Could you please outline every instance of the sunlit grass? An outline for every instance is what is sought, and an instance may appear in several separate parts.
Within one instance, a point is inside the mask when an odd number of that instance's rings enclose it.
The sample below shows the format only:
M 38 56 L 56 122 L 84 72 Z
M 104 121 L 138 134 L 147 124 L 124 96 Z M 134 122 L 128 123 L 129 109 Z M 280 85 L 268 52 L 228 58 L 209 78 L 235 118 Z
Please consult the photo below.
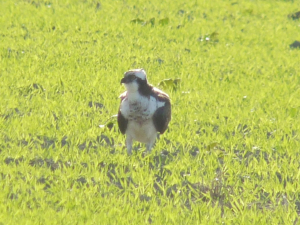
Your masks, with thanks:
M 0 167 L 0 223 L 8 224 L 221 224 L 297 224 L 300 210 L 299 183 L 300 77 L 299 49 L 292 49 L 288 46 L 299 38 L 299 20 L 288 18 L 288 14 L 298 11 L 296 1 L 192 1 L 188 3 L 168 1 L 159 2 L 127 1 L 23 1 L 19 0 L 0 3 Z M 181 79 L 180 85 L 173 89 L 165 87 L 172 100 L 172 119 L 168 131 L 161 136 L 151 154 L 143 155 L 144 146 L 136 144 L 133 156 L 126 155 L 124 138 L 118 130 L 115 119 L 120 101 L 117 96 L 125 89 L 119 84 L 125 70 L 141 67 L 147 71 L 149 82 L 155 85 L 165 79 Z

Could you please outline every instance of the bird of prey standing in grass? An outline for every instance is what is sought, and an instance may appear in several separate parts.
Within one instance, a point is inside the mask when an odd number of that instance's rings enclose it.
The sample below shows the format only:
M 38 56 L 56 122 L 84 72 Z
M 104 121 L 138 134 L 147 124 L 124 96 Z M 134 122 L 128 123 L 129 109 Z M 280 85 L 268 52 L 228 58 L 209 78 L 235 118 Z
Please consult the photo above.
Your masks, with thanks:
M 154 144 L 158 133 L 163 134 L 166 130 L 171 119 L 171 105 L 169 97 L 167 94 L 148 83 L 146 73 L 144 69 L 134 69 L 126 72 L 121 80 L 121 84 L 125 84 L 126 90 L 121 96 L 120 94 L 121 102 L 118 113 L 118 125 L 121 133 L 126 135 L 126 145 L 128 154 L 131 154 L 133 141 L 145 143 L 147 151 L 150 151 Z

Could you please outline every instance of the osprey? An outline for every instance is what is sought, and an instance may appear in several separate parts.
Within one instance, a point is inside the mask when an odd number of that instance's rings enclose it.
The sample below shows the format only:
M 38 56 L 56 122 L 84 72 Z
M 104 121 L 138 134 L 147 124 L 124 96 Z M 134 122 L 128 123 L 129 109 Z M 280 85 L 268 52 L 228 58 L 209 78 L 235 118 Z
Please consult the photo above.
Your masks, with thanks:
M 118 113 L 118 125 L 121 133 L 126 135 L 126 145 L 128 154 L 131 154 L 133 141 L 138 141 L 146 144 L 147 151 L 150 151 L 154 144 L 158 133 L 163 134 L 167 128 L 171 118 L 171 103 L 168 95 L 162 91 L 148 84 L 145 69 L 135 69 L 126 72 L 120 83 L 125 85 L 127 91 L 120 95 L 121 101 Z

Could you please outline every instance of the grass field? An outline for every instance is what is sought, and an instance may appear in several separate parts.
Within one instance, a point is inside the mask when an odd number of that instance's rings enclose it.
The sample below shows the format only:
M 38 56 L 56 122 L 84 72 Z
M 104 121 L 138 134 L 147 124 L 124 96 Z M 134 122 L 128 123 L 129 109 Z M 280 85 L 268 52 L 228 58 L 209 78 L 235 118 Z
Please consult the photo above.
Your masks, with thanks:
M 0 8 L 0 224 L 225 224 L 300 224 L 300 49 L 289 47 L 293 42 L 300 39 L 300 20 L 287 16 L 300 10 L 299 2 L 286 0 L 196 1 L 149 1 L 43 0 L 1 0 Z M 155 85 L 165 79 L 181 79 L 180 85 L 161 87 L 172 99 L 172 119 L 168 131 L 161 136 L 151 154 L 143 155 L 145 147 L 136 143 L 134 155 L 128 157 L 125 147 L 125 138 L 119 131 L 113 115 L 117 114 L 120 101 L 117 96 L 125 90 L 120 81 L 125 70 L 143 67 L 147 72 L 149 82 Z

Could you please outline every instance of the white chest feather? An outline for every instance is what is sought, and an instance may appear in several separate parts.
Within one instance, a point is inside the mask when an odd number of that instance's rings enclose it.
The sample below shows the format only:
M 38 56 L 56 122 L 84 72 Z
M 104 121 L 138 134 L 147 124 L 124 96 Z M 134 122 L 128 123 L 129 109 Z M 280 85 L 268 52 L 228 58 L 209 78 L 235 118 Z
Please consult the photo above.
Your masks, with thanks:
M 141 95 L 137 92 L 138 93 L 134 93 L 130 94 L 122 101 L 120 109 L 125 118 L 129 120 L 130 121 L 135 121 L 141 124 L 142 123 L 150 119 L 158 108 L 164 106 L 165 103 L 163 102 L 158 101 L 155 97 L 151 96 L 147 97 Z

